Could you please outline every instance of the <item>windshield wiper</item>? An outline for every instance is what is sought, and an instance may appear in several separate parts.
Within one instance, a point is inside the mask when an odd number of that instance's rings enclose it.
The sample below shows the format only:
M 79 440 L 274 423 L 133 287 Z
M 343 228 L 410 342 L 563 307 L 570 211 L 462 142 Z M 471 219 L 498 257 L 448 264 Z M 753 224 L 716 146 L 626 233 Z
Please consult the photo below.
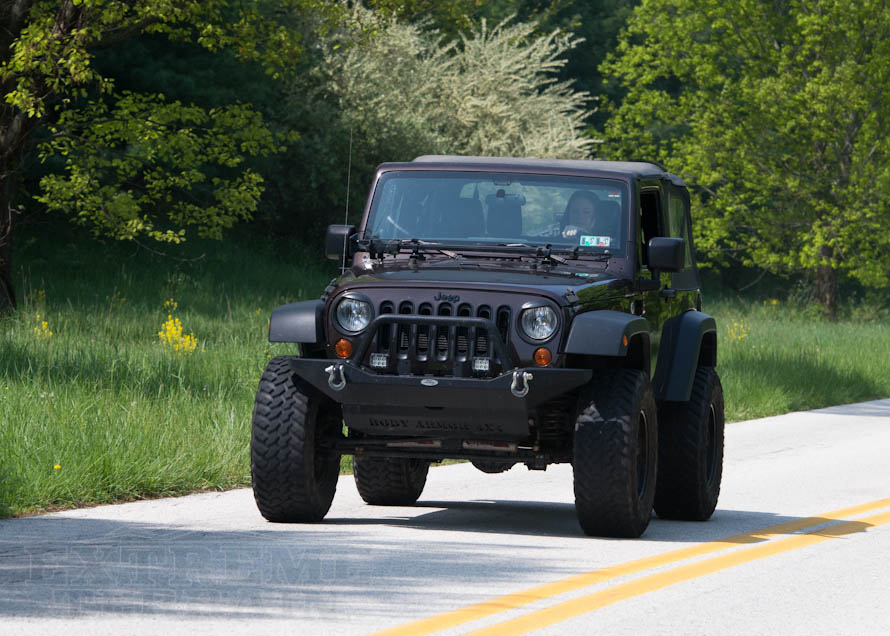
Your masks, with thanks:
M 534 255 L 538 258 L 542 259 L 543 263 L 551 262 L 564 265 L 567 263 L 567 259 L 553 253 L 551 244 L 548 244 L 542 247 L 538 246 Z
M 592 253 L 586 250 L 582 251 L 580 246 L 560 248 L 549 244 L 542 246 L 523 243 L 447 243 L 436 241 L 428 241 L 415 238 L 409 239 L 383 239 L 372 237 L 357 241 L 358 248 L 369 253 L 372 258 L 381 259 L 388 255 L 397 256 L 402 250 L 410 249 L 412 258 L 423 260 L 423 253 L 433 251 L 443 254 L 453 259 L 461 258 L 460 252 L 488 252 L 514 254 L 521 257 L 527 255 L 539 258 L 545 261 L 563 265 L 567 264 L 568 259 L 600 262 L 609 260 L 612 256 L 609 250 L 597 253 Z
M 370 238 L 357 241 L 359 249 L 368 251 L 372 259 L 382 259 L 387 255 L 396 256 L 404 249 L 411 249 L 411 258 L 418 260 L 424 260 L 423 251 L 434 251 L 440 253 L 452 259 L 460 258 L 460 255 L 431 242 L 423 241 L 419 239 L 388 239 Z

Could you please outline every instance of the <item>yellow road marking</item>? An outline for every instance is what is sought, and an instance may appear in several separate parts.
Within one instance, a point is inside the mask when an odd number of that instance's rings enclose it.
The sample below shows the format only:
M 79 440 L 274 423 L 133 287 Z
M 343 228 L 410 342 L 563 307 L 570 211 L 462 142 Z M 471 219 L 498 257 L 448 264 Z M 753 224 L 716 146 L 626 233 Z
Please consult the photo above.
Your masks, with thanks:
M 890 506 L 890 498 L 833 511 L 822 515 L 796 520 L 701 544 L 695 545 L 613 566 L 579 574 L 517 592 L 501 596 L 374 633 L 370 636 L 422 636 L 480 619 L 541 600 L 628 575 L 633 574 L 746 544 L 761 543 L 771 536 L 791 533 L 804 529 Z
M 890 523 L 890 510 L 873 516 L 846 522 L 727 554 L 672 569 L 554 605 L 486 628 L 471 632 L 466 636 L 500 636 L 525 634 L 624 600 L 662 589 L 675 584 L 697 578 L 749 562 L 817 544 L 833 538 L 864 531 L 868 528 Z

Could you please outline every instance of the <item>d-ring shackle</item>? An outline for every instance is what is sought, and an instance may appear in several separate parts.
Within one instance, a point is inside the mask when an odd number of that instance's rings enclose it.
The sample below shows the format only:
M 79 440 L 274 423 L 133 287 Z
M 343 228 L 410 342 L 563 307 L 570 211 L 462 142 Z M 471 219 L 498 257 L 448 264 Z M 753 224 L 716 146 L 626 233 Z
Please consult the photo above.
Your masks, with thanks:
M 522 372 L 517 370 L 513 372 L 513 375 L 511 387 L 511 393 L 515 396 L 520 398 L 525 396 L 529 391 L 529 387 L 528 383 L 533 379 L 533 374 L 529 372 Z
M 325 368 L 325 370 L 328 374 L 328 383 L 331 388 L 336 391 L 342 390 L 346 385 L 346 381 L 343 364 L 338 364 L 336 365 L 331 365 Z M 337 379 L 339 375 L 339 380 Z

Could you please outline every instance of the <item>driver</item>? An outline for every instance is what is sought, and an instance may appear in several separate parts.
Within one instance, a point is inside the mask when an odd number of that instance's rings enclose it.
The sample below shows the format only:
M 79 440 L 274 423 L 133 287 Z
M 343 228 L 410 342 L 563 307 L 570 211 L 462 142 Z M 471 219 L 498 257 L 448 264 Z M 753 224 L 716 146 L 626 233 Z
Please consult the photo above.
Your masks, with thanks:
M 578 190 L 573 193 L 568 202 L 563 219 L 563 226 L 561 234 L 564 238 L 593 234 L 596 217 L 596 205 L 598 198 L 592 192 L 585 190 Z

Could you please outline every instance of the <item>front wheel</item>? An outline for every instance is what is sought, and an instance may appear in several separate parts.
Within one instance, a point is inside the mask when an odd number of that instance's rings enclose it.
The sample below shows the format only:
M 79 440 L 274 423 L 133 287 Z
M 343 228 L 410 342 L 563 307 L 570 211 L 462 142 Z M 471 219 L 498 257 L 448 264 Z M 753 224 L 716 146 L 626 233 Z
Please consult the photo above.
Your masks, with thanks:
M 597 379 L 585 393 L 575 425 L 573 456 L 575 502 L 579 523 L 587 535 L 638 538 L 648 527 L 652 512 L 657 470 L 658 436 L 657 409 L 648 377 L 643 371 L 623 369 Z
M 724 405 L 722 387 L 716 371 L 713 367 L 698 367 L 689 403 L 665 407 L 659 435 L 659 472 L 654 506 L 659 517 L 679 520 L 704 521 L 711 517 L 716 507 L 721 485 L 724 447 Z
M 271 360 L 262 375 L 256 397 L 252 421 L 251 456 L 251 476 L 255 500 L 263 517 L 272 522 L 312 522 L 321 520 L 330 508 L 338 480 L 340 455 L 323 447 L 320 442 L 325 435 L 334 435 L 339 432 L 342 420 L 337 406 L 326 399 L 306 396 L 295 384 L 289 356 L 281 356 Z

